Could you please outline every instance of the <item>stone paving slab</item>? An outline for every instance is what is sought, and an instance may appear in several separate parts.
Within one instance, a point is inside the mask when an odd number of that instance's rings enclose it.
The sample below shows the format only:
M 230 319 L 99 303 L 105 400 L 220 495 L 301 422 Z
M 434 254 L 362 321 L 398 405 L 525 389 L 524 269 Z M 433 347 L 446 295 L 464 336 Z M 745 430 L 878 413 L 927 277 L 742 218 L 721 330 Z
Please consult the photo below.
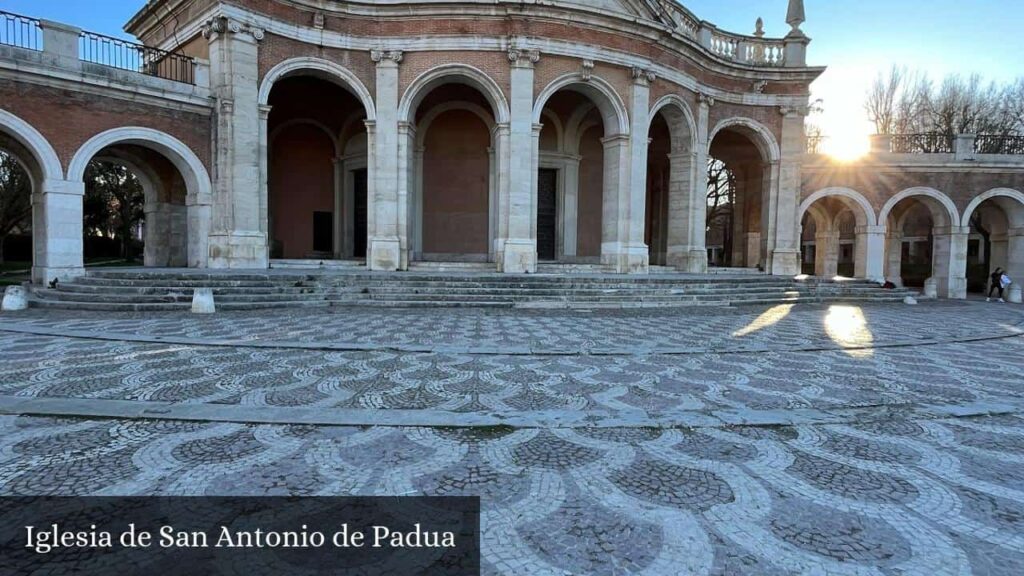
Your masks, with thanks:
M 972 304 L 931 304 L 915 308 L 888 306 L 731 311 L 714 314 L 529 314 L 435 313 L 308 315 L 127 316 L 37 314 L 0 316 L 0 494 L 177 495 L 481 495 L 484 574 L 553 574 L 754 575 L 833 574 L 1024 575 L 1024 339 L 1019 308 Z M 465 347 L 456 351 L 316 349 L 339 342 Z M 315 348 L 230 345 L 245 340 L 310 343 Z M 528 344 L 560 354 L 511 354 L 507 347 Z M 693 347 L 689 354 L 652 354 L 659 346 Z M 51 334 L 3 331 L 15 324 Z M 633 354 L 600 354 L 626 344 Z M 490 353 L 467 353 L 474 341 Z

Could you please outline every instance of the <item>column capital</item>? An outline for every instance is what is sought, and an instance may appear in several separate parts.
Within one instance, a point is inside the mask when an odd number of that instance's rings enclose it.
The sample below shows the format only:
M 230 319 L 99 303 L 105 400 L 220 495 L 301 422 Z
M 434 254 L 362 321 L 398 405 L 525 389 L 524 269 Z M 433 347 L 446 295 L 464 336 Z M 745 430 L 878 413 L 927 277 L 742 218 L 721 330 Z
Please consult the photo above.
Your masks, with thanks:
M 404 52 L 400 50 L 371 50 L 370 54 L 371 60 L 379 66 L 386 65 L 392 65 L 397 66 L 404 60 Z
M 646 87 L 655 81 L 657 77 L 655 73 L 648 69 L 640 67 L 633 67 L 631 71 L 634 84 L 640 86 Z
M 259 110 L 260 120 L 267 120 L 272 110 L 273 106 L 267 105 L 260 105 Z
M 787 118 L 805 117 L 808 116 L 810 111 L 809 106 L 803 105 L 797 106 L 779 106 L 779 113 L 783 116 Z
M 712 107 L 715 105 L 716 101 L 714 97 L 708 94 L 701 92 L 697 92 L 697 100 L 700 106 L 705 107 Z
M 523 49 L 515 47 L 511 47 L 508 51 L 507 56 L 513 68 L 525 68 L 532 69 L 537 62 L 539 62 L 541 55 L 540 51 L 535 49 Z
M 855 234 L 887 234 L 887 227 L 883 225 L 865 225 L 863 226 L 857 226 L 855 229 Z
M 630 135 L 622 134 L 615 135 L 603 138 L 600 141 L 606 149 L 613 146 L 620 145 L 628 144 L 630 141 Z
M 242 23 L 238 20 L 222 15 L 211 17 L 202 24 L 202 35 L 209 41 L 213 41 L 225 34 L 230 34 L 240 38 L 250 38 L 257 42 L 263 40 L 264 36 L 264 29 Z

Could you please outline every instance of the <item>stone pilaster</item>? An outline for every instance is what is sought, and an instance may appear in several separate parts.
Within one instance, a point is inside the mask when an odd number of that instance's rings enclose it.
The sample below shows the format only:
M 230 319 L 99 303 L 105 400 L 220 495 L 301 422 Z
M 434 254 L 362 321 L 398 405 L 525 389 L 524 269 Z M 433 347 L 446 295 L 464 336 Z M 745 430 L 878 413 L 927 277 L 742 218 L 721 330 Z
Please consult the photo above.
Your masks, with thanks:
M 630 104 L 630 136 L 621 140 L 609 139 L 610 148 L 606 145 L 605 177 L 608 177 L 610 151 L 616 161 L 611 164 L 620 172 L 610 198 L 606 197 L 604 209 L 605 227 L 614 236 L 605 238 L 602 249 L 602 263 L 613 266 L 618 273 L 645 274 L 649 271 L 649 250 L 644 240 L 644 232 L 646 216 L 647 169 L 650 119 L 650 85 L 656 77 L 651 71 L 634 67 Z M 621 145 L 623 154 L 615 153 Z
M 376 126 L 370 171 L 374 184 L 372 194 L 368 194 L 368 249 L 367 262 L 369 270 L 386 271 L 395 271 L 401 268 L 403 260 L 399 227 L 400 193 L 400 178 L 406 178 L 406 174 L 400 173 L 399 150 L 400 145 L 398 112 L 399 98 L 399 66 L 403 58 L 403 53 L 399 51 L 373 51 L 370 56 L 376 64 Z
M 534 87 L 534 65 L 539 61 L 540 52 L 513 48 L 508 53 L 511 68 L 510 121 L 506 146 L 499 136 L 498 145 L 501 164 L 499 174 L 499 220 L 496 238 L 495 254 L 499 270 L 506 273 L 534 273 L 537 266 L 537 197 L 536 184 L 539 159 L 539 138 L 535 137 L 533 117 Z
M 902 233 L 895 231 L 889 231 L 886 236 L 885 243 L 884 270 L 886 282 L 890 282 L 899 287 L 903 286 L 902 277 L 902 258 L 903 238 Z
M 45 180 L 41 192 L 32 195 L 32 215 L 34 235 L 32 279 L 35 283 L 45 284 L 55 279 L 64 280 L 84 275 L 83 240 L 83 209 L 84 183 L 61 180 Z
M 1018 284 L 1024 284 L 1024 228 L 1012 228 L 1007 231 L 1006 238 L 1005 258 L 1006 264 L 1004 268 L 1013 281 Z
M 938 297 L 952 299 L 966 299 L 967 287 L 966 273 L 968 240 L 970 231 L 969 227 L 950 226 L 933 228 L 932 279 L 935 283 Z
M 261 181 L 260 154 L 266 152 L 261 140 L 261 114 L 258 98 L 258 43 L 263 37 L 263 30 L 218 15 L 204 24 L 204 35 L 209 42 L 211 69 L 210 75 L 211 91 L 217 103 L 216 118 L 215 165 L 208 266 L 216 268 L 265 268 L 269 265 L 267 221 Z
M 826 231 L 824 232 L 818 232 L 815 237 L 816 244 L 815 257 L 815 276 L 823 278 L 832 278 L 838 275 L 838 266 L 840 243 L 840 235 L 838 231 Z
M 886 228 L 882 226 L 861 226 L 856 229 L 855 277 L 862 278 L 881 283 L 885 281 L 885 262 Z
M 783 116 L 780 150 L 781 156 L 777 172 L 773 167 L 771 176 L 773 180 L 767 222 L 768 229 L 762 231 L 767 241 L 765 255 L 767 259 L 766 268 L 772 275 L 789 276 L 800 274 L 800 252 L 799 245 L 800 229 L 799 208 L 802 182 L 801 177 L 801 165 L 806 149 L 804 122 L 807 111 L 806 107 L 785 107 L 780 110 Z

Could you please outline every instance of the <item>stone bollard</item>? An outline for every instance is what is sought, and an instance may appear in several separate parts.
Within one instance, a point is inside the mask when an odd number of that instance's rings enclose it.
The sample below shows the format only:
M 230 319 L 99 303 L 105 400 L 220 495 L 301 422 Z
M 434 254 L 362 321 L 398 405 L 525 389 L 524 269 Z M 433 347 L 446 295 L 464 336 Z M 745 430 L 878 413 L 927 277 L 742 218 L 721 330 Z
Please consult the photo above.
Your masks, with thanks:
M 1009 288 L 1007 292 L 1007 301 L 1011 303 L 1021 304 L 1024 299 L 1022 296 L 1022 288 L 1020 284 L 1014 282 Z
M 912 296 L 907 296 L 904 300 L 904 304 L 909 305 L 916 305 L 918 304 L 918 300 Z
M 192 309 L 192 313 L 199 314 L 212 314 L 216 312 L 213 292 L 213 288 L 195 288 L 193 296 Z
M 937 281 L 933 278 L 928 278 L 925 282 L 922 296 L 927 299 L 938 299 L 938 285 Z
M 27 309 L 28 303 L 27 291 L 23 286 L 11 285 L 6 288 L 4 294 L 0 308 L 4 311 L 19 311 Z

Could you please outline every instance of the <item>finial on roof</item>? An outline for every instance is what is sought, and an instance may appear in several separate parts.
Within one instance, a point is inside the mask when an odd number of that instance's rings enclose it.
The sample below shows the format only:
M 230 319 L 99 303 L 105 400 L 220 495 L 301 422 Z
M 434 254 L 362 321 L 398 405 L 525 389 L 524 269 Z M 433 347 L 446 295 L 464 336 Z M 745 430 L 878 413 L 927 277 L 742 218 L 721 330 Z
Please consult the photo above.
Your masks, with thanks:
M 798 35 L 802 35 L 802 31 L 800 29 L 801 24 L 806 21 L 805 14 L 804 4 L 803 0 L 789 0 L 789 3 L 786 22 L 792 27 L 791 34 Z
M 765 36 L 764 25 L 763 18 L 759 17 L 756 21 L 756 28 L 754 34 L 755 37 L 761 38 Z

